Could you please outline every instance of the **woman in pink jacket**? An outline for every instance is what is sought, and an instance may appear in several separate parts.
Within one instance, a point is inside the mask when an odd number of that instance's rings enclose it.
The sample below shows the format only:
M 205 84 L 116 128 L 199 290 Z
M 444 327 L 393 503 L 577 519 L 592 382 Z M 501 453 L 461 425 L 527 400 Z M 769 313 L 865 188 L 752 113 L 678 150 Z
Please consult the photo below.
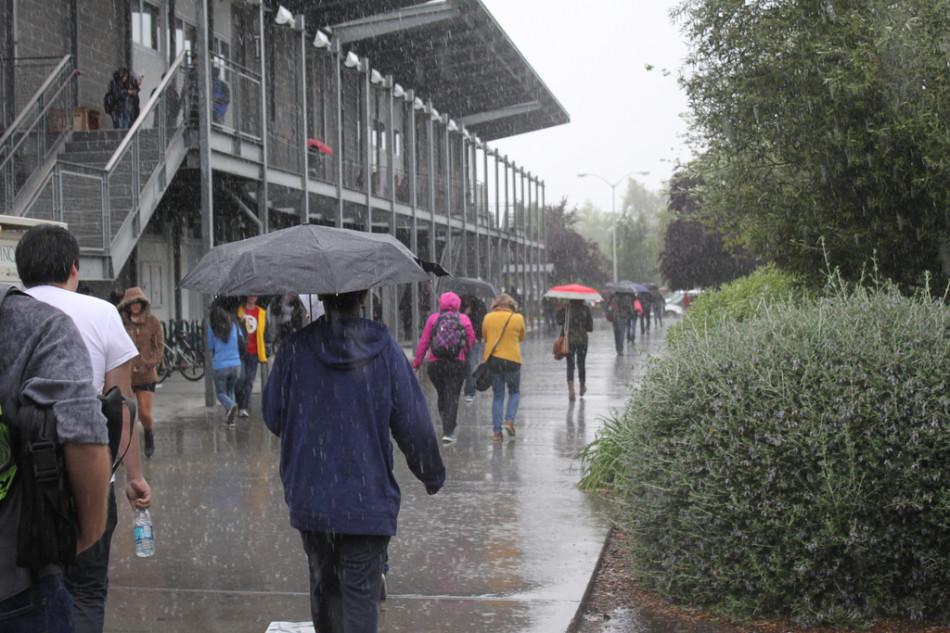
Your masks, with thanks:
M 460 393 L 468 372 L 467 355 L 476 342 L 475 334 L 470 320 L 467 315 L 460 313 L 461 298 L 453 292 L 446 292 L 439 297 L 439 312 L 431 314 L 426 321 L 412 364 L 414 369 L 419 369 L 428 351 L 428 375 L 438 394 L 438 409 L 443 425 L 443 444 L 453 444 L 456 440 L 455 429 Z

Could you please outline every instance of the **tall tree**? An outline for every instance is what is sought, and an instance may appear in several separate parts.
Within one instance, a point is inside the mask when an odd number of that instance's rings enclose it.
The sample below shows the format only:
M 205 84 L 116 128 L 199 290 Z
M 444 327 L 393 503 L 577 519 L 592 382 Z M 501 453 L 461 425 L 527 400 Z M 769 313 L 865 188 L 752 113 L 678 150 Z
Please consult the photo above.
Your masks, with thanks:
M 950 269 L 950 120 L 950 74 L 947 63 L 950 52 L 950 0 L 751 0 L 687 0 L 677 9 L 691 43 L 690 72 L 683 81 L 690 101 L 705 175 L 704 213 L 756 253 L 800 272 L 811 273 L 822 267 L 826 256 L 848 276 L 856 277 L 870 258 L 875 257 L 881 272 L 907 285 L 919 284 L 926 270 L 938 275 L 938 283 L 945 283 Z
M 547 209 L 544 215 L 545 227 L 545 237 L 548 261 L 554 265 L 553 281 L 560 283 L 579 282 L 599 287 L 606 283 L 608 276 L 605 272 L 606 261 L 599 248 L 594 242 L 581 236 L 574 227 L 578 221 L 577 210 L 567 211 L 565 198 L 558 205 Z

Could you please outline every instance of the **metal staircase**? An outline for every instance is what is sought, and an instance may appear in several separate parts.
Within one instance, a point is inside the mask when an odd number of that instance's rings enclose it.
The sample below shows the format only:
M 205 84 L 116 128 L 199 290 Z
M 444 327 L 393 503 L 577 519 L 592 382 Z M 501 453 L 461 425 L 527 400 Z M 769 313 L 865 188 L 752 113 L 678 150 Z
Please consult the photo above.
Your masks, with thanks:
M 81 245 L 83 277 L 90 280 L 113 280 L 130 256 L 143 229 L 151 218 L 174 175 L 184 161 L 187 151 L 185 140 L 185 95 L 186 77 L 185 52 L 174 62 L 128 131 L 71 132 L 54 157 L 34 173 L 35 186 L 21 189 L 12 205 L 14 214 L 32 218 L 66 222 Z

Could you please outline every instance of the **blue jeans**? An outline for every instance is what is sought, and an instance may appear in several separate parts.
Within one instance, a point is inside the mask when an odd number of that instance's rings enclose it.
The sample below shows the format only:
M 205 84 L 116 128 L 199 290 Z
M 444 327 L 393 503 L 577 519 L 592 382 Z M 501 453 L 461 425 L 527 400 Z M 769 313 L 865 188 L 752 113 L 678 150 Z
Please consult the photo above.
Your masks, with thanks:
M 79 554 L 66 570 L 65 579 L 66 588 L 72 595 L 76 633 L 102 633 L 105 615 L 105 607 L 108 589 L 108 572 L 111 541 L 117 522 L 117 511 L 114 487 L 110 485 L 108 500 L 108 509 L 106 530 L 102 537 L 93 546 Z
M 39 592 L 40 604 L 34 604 L 34 592 L 32 588 L 4 600 L 0 604 L 0 629 L 6 633 L 74 633 L 73 610 L 72 598 L 66 589 L 61 574 L 52 574 L 39 579 Z
M 387 558 L 388 536 L 356 535 L 301 531 L 304 549 L 308 558 L 310 581 L 310 595 L 311 613 L 314 629 L 318 633 L 342 632 L 351 633 L 376 633 L 378 626 L 378 609 L 382 580 Z
M 247 356 L 243 361 L 243 374 L 237 382 L 236 389 L 236 396 L 238 407 L 245 410 L 249 409 L 251 398 L 259 364 L 259 360 L 257 356 Z
M 112 114 L 113 125 L 114 129 L 121 130 L 126 130 L 130 128 L 131 124 L 131 116 L 127 111 L 123 110 Z
M 481 361 L 484 344 L 482 341 L 477 341 L 473 347 L 469 350 L 467 359 L 468 371 L 464 384 L 463 392 L 466 397 L 474 397 L 476 393 L 475 385 L 472 373 L 477 366 Z
M 493 431 L 499 433 L 502 429 L 502 419 L 513 422 L 517 413 L 520 400 L 520 387 L 521 365 L 505 360 L 495 359 L 497 367 L 492 374 L 492 388 L 493 392 L 492 415 Z M 508 400 L 507 409 L 505 409 L 505 390 L 507 386 Z
M 224 408 L 227 410 L 236 405 L 236 388 L 241 372 L 241 366 L 235 366 L 222 369 L 214 370 L 214 381 L 217 398 Z

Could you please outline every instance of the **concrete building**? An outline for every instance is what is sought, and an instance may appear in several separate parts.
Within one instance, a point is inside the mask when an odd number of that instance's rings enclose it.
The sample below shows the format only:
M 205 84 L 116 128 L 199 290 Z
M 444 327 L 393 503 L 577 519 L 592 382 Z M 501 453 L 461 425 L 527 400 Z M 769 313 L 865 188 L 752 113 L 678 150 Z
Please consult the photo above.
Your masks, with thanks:
M 543 218 L 545 182 L 491 147 L 489 141 L 568 122 L 568 114 L 479 0 L 330 0 L 271 2 L 228 0 L 0 0 L 0 214 L 66 222 L 83 248 L 82 276 L 102 291 L 134 284 L 144 286 L 162 320 L 200 318 L 201 299 L 176 284 L 210 246 L 303 222 L 391 233 L 424 259 L 438 261 L 455 275 L 478 277 L 521 291 L 529 316 L 537 316 L 545 281 Z M 405 341 L 417 336 L 421 316 L 434 305 L 435 290 L 426 283 L 385 289 L 374 296 L 373 312 Z M 115 130 L 103 111 L 103 98 L 115 69 L 124 66 L 141 75 L 140 114 L 129 130 Z

